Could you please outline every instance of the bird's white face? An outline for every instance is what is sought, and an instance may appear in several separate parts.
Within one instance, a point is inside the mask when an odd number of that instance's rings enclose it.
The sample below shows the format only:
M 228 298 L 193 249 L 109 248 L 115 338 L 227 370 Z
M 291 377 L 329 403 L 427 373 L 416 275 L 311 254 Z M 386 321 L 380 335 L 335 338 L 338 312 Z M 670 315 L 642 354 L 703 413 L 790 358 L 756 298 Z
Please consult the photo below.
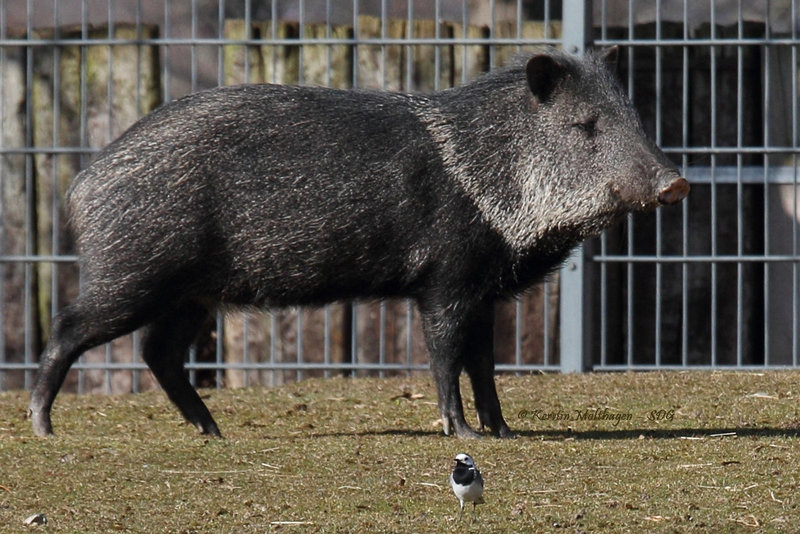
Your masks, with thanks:
M 470 468 L 474 468 L 474 462 L 472 458 L 467 454 L 463 453 L 458 453 L 454 460 L 457 463 L 463 464 Z

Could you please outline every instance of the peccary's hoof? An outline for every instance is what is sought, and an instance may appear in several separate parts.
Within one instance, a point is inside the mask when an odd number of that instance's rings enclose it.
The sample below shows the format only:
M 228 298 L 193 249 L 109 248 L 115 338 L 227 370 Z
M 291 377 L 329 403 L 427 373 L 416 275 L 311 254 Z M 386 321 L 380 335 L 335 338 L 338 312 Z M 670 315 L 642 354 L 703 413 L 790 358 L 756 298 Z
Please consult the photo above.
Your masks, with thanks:
M 31 421 L 34 434 L 37 436 L 42 437 L 53 435 L 52 427 L 49 415 L 42 412 L 35 411 L 29 408 L 27 416 Z
M 495 435 L 498 437 L 502 439 L 515 439 L 518 437 L 517 434 L 512 431 L 507 427 L 504 427 L 500 429 L 500 431 Z
M 455 429 L 455 434 L 458 438 L 465 439 L 482 439 L 483 437 L 482 435 L 474 430 L 468 426 L 464 427 Z
M 210 435 L 210 436 L 222 439 L 223 437 L 221 433 L 216 424 L 212 422 L 213 423 L 207 424 L 197 423 L 197 427 L 202 435 Z

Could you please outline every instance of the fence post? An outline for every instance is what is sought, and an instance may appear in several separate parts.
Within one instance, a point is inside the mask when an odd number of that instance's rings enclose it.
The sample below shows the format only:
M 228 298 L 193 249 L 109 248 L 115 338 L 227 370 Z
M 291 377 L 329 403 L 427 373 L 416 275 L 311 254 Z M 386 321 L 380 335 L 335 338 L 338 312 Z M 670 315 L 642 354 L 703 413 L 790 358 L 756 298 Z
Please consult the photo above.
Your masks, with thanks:
M 586 304 L 588 300 L 584 298 L 587 289 L 584 262 L 585 255 L 584 246 L 580 245 L 574 250 L 560 271 L 560 304 L 559 308 L 560 324 L 560 366 L 562 372 L 581 372 L 590 368 L 587 329 L 588 324 Z M 591 21 L 592 7 L 590 0 L 563 0 L 562 37 L 563 49 L 571 54 L 582 55 L 591 40 L 592 25 Z

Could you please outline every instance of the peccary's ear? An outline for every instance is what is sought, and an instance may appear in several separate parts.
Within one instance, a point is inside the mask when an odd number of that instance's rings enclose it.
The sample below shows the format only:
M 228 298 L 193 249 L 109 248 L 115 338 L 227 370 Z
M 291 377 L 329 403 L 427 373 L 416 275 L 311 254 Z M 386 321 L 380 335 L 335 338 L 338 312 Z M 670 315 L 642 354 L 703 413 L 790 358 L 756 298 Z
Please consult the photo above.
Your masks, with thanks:
M 599 52 L 599 57 L 611 72 L 616 73 L 618 68 L 619 48 L 617 45 L 615 45 L 604 49 Z
M 532 94 L 540 101 L 547 101 L 550 97 L 561 79 L 566 75 L 566 68 L 552 57 L 546 54 L 540 54 L 532 57 L 528 62 L 526 68 L 527 81 Z

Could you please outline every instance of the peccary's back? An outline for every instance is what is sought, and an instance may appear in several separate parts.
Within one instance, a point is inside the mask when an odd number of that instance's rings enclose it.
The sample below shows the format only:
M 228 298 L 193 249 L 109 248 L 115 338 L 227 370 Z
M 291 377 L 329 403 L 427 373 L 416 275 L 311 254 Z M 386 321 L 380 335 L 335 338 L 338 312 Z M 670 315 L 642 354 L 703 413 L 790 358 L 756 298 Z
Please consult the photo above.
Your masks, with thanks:
M 121 272 L 149 273 L 152 278 L 191 280 L 196 290 L 233 303 L 294 304 L 367 294 L 383 295 L 406 290 L 422 268 L 440 227 L 442 198 L 453 199 L 452 184 L 448 183 L 432 141 L 418 118 L 428 104 L 427 98 L 405 95 L 251 84 L 203 92 L 172 102 L 139 122 L 101 153 L 94 163 L 77 177 L 68 195 L 72 224 L 88 275 L 98 279 L 119 277 Z

